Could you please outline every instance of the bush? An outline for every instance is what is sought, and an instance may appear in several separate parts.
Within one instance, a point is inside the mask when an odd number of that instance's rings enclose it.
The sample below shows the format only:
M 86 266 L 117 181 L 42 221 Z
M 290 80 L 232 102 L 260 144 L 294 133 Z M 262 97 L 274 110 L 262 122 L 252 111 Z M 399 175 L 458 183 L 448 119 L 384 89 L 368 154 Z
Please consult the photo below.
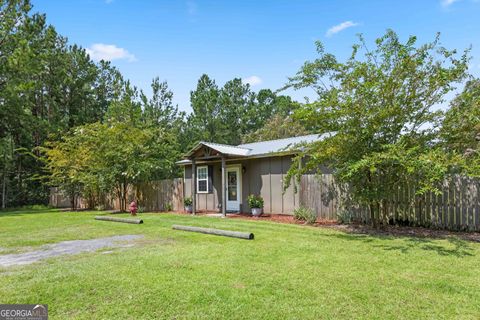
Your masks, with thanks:
M 343 210 L 338 213 L 337 214 L 337 219 L 339 223 L 344 224 L 349 224 L 353 222 L 353 217 L 354 217 L 352 213 L 346 210 Z
M 263 199 L 260 195 L 256 195 L 250 194 L 247 199 L 249 207 L 252 208 L 263 208 L 264 204 L 264 200 Z
M 190 197 L 186 197 L 184 200 L 184 206 L 191 206 L 193 203 L 192 198 Z
M 173 210 L 173 207 L 171 203 L 167 203 L 166 205 L 165 203 L 165 211 L 169 212 Z
M 304 221 L 309 224 L 312 224 L 316 222 L 317 217 L 315 212 L 309 208 L 305 207 L 299 207 L 294 210 L 294 218 L 301 221 Z

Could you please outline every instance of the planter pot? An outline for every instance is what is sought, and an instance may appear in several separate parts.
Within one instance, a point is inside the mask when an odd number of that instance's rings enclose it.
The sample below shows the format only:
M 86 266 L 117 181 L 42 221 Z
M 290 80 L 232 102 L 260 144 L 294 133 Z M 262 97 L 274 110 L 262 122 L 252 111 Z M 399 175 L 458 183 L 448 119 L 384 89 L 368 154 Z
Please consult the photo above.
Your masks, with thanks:
M 251 208 L 252 215 L 257 217 L 261 215 L 262 213 L 262 208 Z
M 185 211 L 188 213 L 192 213 L 193 209 L 192 211 L 192 206 L 191 205 L 189 206 L 185 206 Z

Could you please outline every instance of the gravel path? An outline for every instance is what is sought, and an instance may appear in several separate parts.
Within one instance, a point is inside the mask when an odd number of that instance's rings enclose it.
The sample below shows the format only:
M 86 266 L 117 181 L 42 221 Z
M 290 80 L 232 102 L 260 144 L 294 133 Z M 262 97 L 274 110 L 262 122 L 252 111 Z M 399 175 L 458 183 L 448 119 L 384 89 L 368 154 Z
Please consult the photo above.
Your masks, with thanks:
M 125 242 L 131 242 L 138 239 L 143 238 L 143 235 L 124 235 L 120 236 L 116 236 L 87 240 L 81 240 L 65 241 L 53 244 L 43 245 L 40 250 L 33 251 L 17 254 L 0 255 L 0 267 L 6 267 L 31 264 L 40 260 L 63 255 L 71 255 L 86 252 L 93 252 L 106 247 L 129 247 L 133 245 Z

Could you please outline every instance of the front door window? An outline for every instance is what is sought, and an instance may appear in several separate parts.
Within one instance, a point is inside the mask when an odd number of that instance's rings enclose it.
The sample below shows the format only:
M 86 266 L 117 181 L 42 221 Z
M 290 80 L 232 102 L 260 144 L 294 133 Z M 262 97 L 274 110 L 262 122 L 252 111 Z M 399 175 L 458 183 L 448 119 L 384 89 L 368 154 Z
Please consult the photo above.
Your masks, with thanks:
M 229 167 L 226 171 L 226 199 L 227 205 L 226 207 L 227 211 L 233 211 L 237 212 L 240 211 L 241 193 L 241 183 L 240 185 L 241 177 L 241 172 L 239 167 Z
M 228 180 L 227 178 L 228 184 L 228 200 L 231 201 L 237 201 L 237 172 L 235 171 L 229 171 L 228 174 Z

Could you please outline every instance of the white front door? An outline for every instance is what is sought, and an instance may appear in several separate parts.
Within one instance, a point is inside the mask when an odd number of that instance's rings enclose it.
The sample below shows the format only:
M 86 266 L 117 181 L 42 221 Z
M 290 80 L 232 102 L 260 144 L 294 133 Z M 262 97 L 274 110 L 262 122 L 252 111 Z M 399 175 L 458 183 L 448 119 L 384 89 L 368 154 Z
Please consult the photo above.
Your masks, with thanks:
M 240 185 L 241 178 L 241 174 L 240 167 L 227 167 L 226 174 L 227 184 L 226 189 L 227 187 L 227 194 L 226 192 L 227 197 L 226 210 L 229 211 L 233 211 L 237 212 L 240 211 L 241 193 L 241 183 Z

